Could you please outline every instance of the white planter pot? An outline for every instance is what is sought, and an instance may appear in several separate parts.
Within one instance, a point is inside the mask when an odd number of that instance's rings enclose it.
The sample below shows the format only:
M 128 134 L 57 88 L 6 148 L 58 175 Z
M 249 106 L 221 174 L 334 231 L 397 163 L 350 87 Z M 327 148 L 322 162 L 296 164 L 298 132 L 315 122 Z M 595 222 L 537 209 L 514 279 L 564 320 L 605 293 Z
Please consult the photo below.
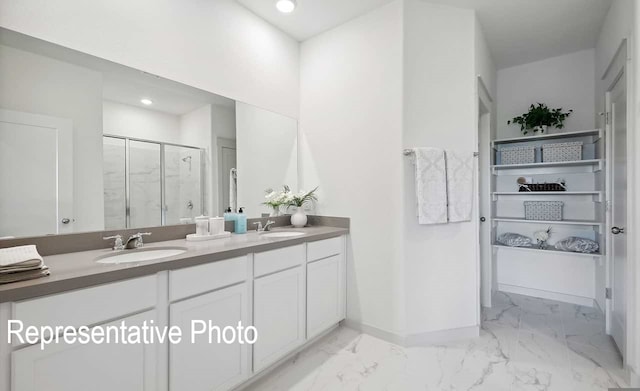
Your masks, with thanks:
M 546 133 L 548 129 L 548 127 L 547 125 L 543 125 L 541 126 L 535 126 L 533 130 L 534 134 L 539 131 L 539 132 L 544 133 Z
M 304 208 L 297 208 L 295 212 L 291 215 L 291 224 L 296 228 L 300 228 L 304 227 L 307 223 L 308 219 L 306 214 L 303 209 Z

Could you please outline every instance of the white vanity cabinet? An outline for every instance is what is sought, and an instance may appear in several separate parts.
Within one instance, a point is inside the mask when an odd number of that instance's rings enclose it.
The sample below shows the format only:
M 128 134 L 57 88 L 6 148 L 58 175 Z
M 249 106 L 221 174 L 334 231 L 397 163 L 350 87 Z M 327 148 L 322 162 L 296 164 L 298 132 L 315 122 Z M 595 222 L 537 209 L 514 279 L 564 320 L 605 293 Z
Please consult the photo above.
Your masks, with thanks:
M 25 326 L 70 326 L 76 328 L 86 325 L 92 328 L 120 325 L 123 320 L 128 327 L 152 323 L 160 329 L 178 326 L 183 334 L 181 343 L 145 344 L 104 343 L 100 344 L 49 344 L 42 351 L 39 344 L 30 345 L 16 341 L 0 341 L 0 391 L 68 391 L 72 390 L 125 391 L 219 391 L 233 389 L 287 357 L 327 331 L 344 319 L 346 306 L 345 237 L 339 236 L 250 254 L 157 273 L 152 275 L 93 286 L 21 301 L 0 303 L 0 323 L 6 324 L 8 319 L 22 320 Z M 224 327 L 233 328 L 237 334 L 239 321 L 244 328 L 254 326 L 257 331 L 256 344 L 248 344 L 244 338 L 231 344 L 218 340 L 218 330 L 224 334 Z M 192 330 L 205 327 L 204 334 L 192 335 Z M 255 338 L 250 330 L 243 337 Z
M 258 340 L 253 346 L 253 369 L 256 373 L 287 355 L 291 351 L 304 343 L 305 339 L 305 271 L 304 267 L 305 255 L 305 245 L 300 245 L 254 254 L 254 325 L 258 332 Z
M 62 338 L 58 344 L 48 344 L 42 350 L 39 344 L 23 346 L 17 337 L 10 342 L 14 350 L 10 353 L 11 369 L 11 391 L 41 391 L 96 390 L 100 391 L 121 390 L 153 391 L 158 389 L 158 381 L 164 372 L 157 367 L 157 353 L 159 349 L 156 345 L 113 343 L 66 344 Z M 22 321 L 25 328 L 29 326 L 80 326 L 84 325 L 99 326 L 105 330 L 110 326 L 119 326 L 123 322 L 128 327 L 157 322 L 158 316 L 156 309 L 156 276 L 148 276 L 27 300 L 11 303 L 10 318 Z
M 77 344 L 69 345 L 62 343 L 55 345 L 47 345 L 43 351 L 39 345 L 33 345 L 15 351 L 11 354 L 12 370 L 12 391 L 60 391 L 81 390 L 104 391 L 154 391 L 158 389 L 157 384 L 158 371 L 156 358 L 158 346 L 139 344 Z M 127 326 L 142 325 L 143 321 L 155 320 L 155 311 L 150 311 L 120 319 L 102 326 L 105 327 L 111 325 L 118 326 L 125 320 Z
M 308 243 L 307 256 L 307 338 L 311 339 L 345 318 L 346 302 L 346 288 L 344 246 L 343 236 L 320 241 Z
M 183 332 L 183 342 L 169 346 L 169 368 L 170 390 L 208 391 L 229 389 L 245 380 L 249 377 L 249 364 L 248 357 L 250 345 L 238 342 L 230 344 L 217 340 L 223 336 L 215 330 L 209 334 L 209 326 L 217 326 L 221 331 L 228 326 L 236 329 L 240 321 L 243 327 L 250 326 L 250 317 L 247 278 L 247 256 L 173 271 L 170 275 L 170 295 L 174 298 L 180 298 L 186 294 L 200 293 L 199 291 L 217 289 L 212 292 L 206 293 L 170 304 L 170 322 L 172 326 L 178 326 Z M 226 334 L 227 341 L 233 337 L 229 330 Z M 204 326 L 207 331 L 203 334 L 198 334 Z

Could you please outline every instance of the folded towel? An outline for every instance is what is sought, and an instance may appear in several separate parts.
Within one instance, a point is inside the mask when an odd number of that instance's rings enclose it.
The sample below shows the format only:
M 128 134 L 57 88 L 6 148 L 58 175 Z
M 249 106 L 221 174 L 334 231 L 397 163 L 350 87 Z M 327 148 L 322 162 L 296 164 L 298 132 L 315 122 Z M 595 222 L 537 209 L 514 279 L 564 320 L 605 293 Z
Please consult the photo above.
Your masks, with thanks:
M 27 245 L 23 246 L 20 246 L 0 249 L 0 270 L 3 269 L 13 267 L 21 267 L 32 268 L 42 264 L 43 259 L 38 252 L 35 245 Z
M 414 148 L 415 162 L 415 184 L 418 209 L 418 218 L 419 224 L 438 224 L 447 222 L 447 198 L 445 157 L 444 150 L 436 148 Z
M 46 266 L 42 266 L 42 268 L 35 270 L 16 272 L 14 273 L 0 274 L 0 284 L 3 284 L 16 282 L 30 280 L 42 277 L 48 276 L 50 273 Z
M 448 208 L 448 222 L 454 222 L 471 221 L 473 198 L 473 186 L 475 159 L 472 152 L 468 152 L 453 150 L 449 150 L 445 151 L 446 163 L 447 192 Z

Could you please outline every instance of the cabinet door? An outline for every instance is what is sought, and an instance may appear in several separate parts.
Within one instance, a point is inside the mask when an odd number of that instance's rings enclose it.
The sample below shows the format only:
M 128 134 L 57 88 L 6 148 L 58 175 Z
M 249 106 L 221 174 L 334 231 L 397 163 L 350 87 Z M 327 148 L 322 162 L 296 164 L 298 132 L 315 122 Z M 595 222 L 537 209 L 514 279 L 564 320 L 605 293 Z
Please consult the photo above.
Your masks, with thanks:
M 314 262 L 307 265 L 307 338 L 312 338 L 337 323 L 344 318 L 345 297 L 344 280 L 344 264 L 342 255 L 337 255 Z
M 156 345 L 113 343 L 113 338 L 111 343 L 95 344 L 64 344 L 62 339 L 60 344 L 49 344 L 42 351 L 39 345 L 34 345 L 12 352 L 12 391 L 60 391 L 81 390 L 104 391 L 153 391 L 157 389 L 156 384 L 157 377 L 156 356 L 157 349 Z M 128 327 L 135 325 L 140 327 L 145 319 L 150 326 L 150 321 L 156 318 L 155 310 L 124 318 L 102 326 L 119 326 L 123 320 Z
M 304 342 L 304 324 L 305 320 L 304 311 L 304 273 L 302 265 L 294 268 L 259 278 L 254 281 L 254 324 L 258 333 L 257 341 L 253 346 L 253 371 L 258 371 L 281 358 Z
M 240 321 L 244 327 L 248 326 L 248 296 L 246 283 L 231 287 L 173 304 L 170 308 L 170 324 L 181 328 L 184 335 L 180 344 L 170 345 L 170 390 L 187 390 L 191 391 L 206 390 L 228 390 L 248 377 L 248 345 L 239 343 L 227 344 L 223 341 L 217 343 L 218 332 L 214 331 L 211 335 L 213 340 L 209 341 L 209 333 L 192 335 L 192 321 L 204 321 L 208 331 L 210 326 L 218 326 L 222 331 L 227 325 L 236 329 Z M 226 338 L 232 338 L 229 332 Z

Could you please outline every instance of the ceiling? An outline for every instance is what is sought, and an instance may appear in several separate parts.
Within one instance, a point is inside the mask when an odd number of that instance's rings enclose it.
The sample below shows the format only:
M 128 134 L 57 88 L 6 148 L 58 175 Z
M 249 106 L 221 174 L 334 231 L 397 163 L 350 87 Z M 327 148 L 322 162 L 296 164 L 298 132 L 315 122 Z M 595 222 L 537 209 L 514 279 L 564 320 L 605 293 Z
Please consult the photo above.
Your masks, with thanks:
M 294 12 L 287 14 L 280 13 L 275 7 L 276 0 L 236 0 L 247 8 L 299 41 L 303 41 L 355 18 L 394 0 L 296 0 L 298 5 Z
M 594 47 L 605 16 L 613 0 L 429 0 L 429 2 L 458 7 L 474 9 L 482 26 L 497 68 L 505 68 Z M 280 14 L 275 7 L 275 0 L 236 0 L 246 7 L 301 42 L 394 0 L 297 0 L 298 8 L 291 14 Z

